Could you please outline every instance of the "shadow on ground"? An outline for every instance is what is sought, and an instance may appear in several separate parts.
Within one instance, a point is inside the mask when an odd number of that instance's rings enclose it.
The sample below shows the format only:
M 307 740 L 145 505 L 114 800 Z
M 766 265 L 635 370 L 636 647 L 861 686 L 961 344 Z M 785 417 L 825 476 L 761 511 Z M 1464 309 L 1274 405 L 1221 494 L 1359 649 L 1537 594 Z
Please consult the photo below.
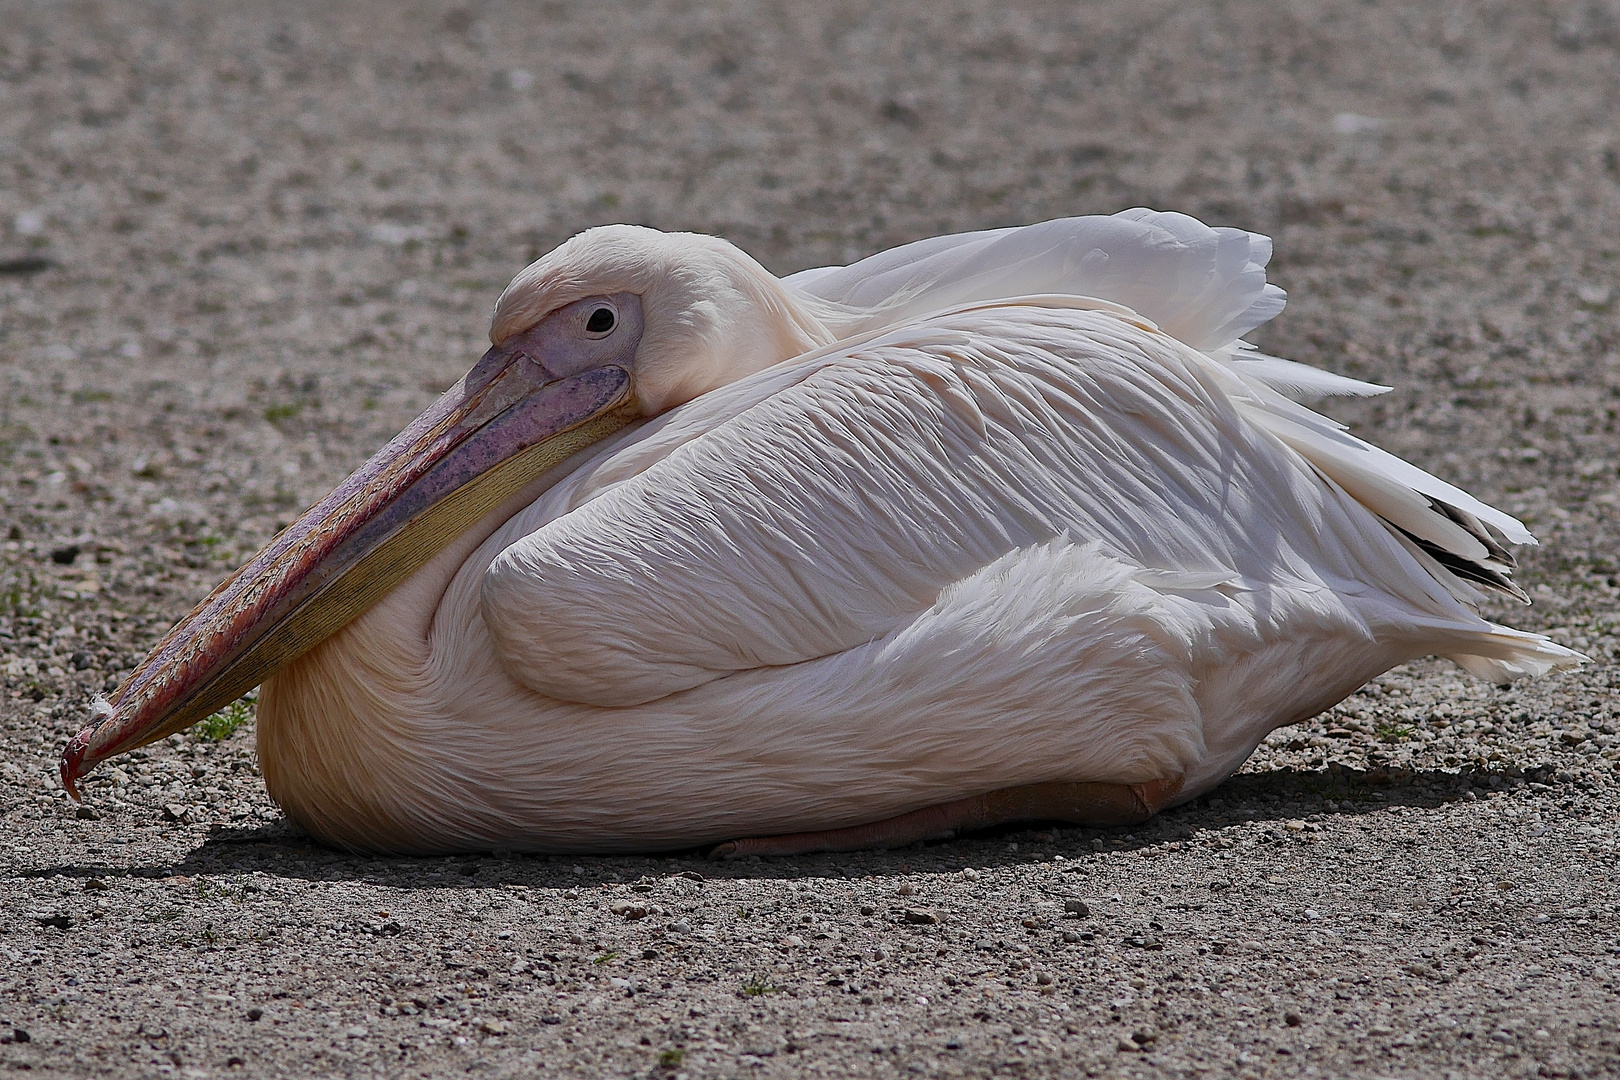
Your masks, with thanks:
M 215 826 L 206 840 L 177 863 L 123 868 L 86 863 L 29 870 L 24 876 L 50 878 L 163 877 L 261 872 L 281 877 L 324 882 L 367 882 L 395 888 L 485 888 L 508 884 L 551 889 L 594 886 L 681 874 L 708 879 L 793 879 L 957 872 L 967 868 L 988 869 L 1027 862 L 1032 854 L 1079 859 L 1096 852 L 1143 849 L 1248 823 L 1291 820 L 1316 815 L 1364 815 L 1395 806 L 1429 809 L 1469 798 L 1471 793 L 1550 786 L 1552 770 L 1497 770 L 1466 768 L 1458 772 L 1330 768 L 1323 770 L 1280 770 L 1236 775 L 1214 791 L 1138 826 L 1097 828 L 1045 823 L 1006 826 L 950 840 L 893 850 L 712 862 L 701 849 L 647 856 L 530 855 L 507 853 L 437 857 L 364 856 L 327 849 L 284 820 L 254 828 Z

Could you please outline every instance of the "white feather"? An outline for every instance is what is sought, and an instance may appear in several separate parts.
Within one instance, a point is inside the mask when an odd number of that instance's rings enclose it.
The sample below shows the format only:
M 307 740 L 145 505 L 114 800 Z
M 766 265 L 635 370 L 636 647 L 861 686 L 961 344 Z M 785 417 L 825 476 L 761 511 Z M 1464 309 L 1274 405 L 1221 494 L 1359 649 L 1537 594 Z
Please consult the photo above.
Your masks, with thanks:
M 1435 652 L 1493 680 L 1535 673 L 1582 659 L 1544 638 L 1484 622 L 1465 603 L 1479 594 L 1393 525 L 1459 558 L 1496 558 L 1476 533 L 1428 502 L 1438 499 L 1520 543 L 1531 540 L 1519 522 L 1360 440 L 1283 395 L 1382 390 L 1250 353 L 1232 342 L 1281 308 L 1283 294 L 1263 281 L 1269 241 L 1174 215 L 1133 212 L 919 242 L 852 265 L 796 275 L 782 294 L 806 340 L 838 339 L 727 384 L 590 449 L 483 522 L 368 613 L 266 684 L 259 708 L 261 757 L 271 794 L 307 829 L 336 843 L 399 850 L 656 848 L 865 822 L 998 787 L 1049 780 L 1135 782 L 1180 775 L 1188 798 L 1220 782 L 1272 728 L 1311 716 L 1397 662 Z M 544 310 L 546 299 L 515 291 L 507 311 Z M 657 358 L 668 379 L 681 375 L 673 354 Z

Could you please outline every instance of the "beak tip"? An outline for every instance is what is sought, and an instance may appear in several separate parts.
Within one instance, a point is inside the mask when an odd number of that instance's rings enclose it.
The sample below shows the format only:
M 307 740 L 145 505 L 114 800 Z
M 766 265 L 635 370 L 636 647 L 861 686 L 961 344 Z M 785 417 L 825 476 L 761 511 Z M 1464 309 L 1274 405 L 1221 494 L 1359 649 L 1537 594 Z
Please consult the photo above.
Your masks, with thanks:
M 60 774 L 63 787 L 67 794 L 76 802 L 82 802 L 81 797 L 76 785 L 76 780 L 88 770 L 83 764 L 90 737 L 94 730 L 93 726 L 85 729 L 73 737 L 64 749 L 60 760 Z
M 100 757 L 86 761 L 95 735 L 114 712 L 113 706 L 98 695 L 91 707 L 91 721 L 73 737 L 63 749 L 60 764 L 60 773 L 64 791 L 77 802 L 83 802 L 75 782 L 91 770 Z

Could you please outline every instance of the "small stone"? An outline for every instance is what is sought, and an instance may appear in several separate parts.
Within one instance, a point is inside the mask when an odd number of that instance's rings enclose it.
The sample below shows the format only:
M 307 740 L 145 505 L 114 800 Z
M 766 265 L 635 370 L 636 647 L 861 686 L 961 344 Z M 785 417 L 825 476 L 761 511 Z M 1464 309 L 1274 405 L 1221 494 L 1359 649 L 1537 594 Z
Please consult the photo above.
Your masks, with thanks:
M 1302 1017 L 1296 1012 L 1286 1012 L 1284 1019 L 1285 1024 L 1290 1027 L 1297 1027 L 1301 1025 L 1302 1021 Z
M 506 1022 L 495 1019 L 484 1019 L 479 1026 L 479 1030 L 486 1034 L 497 1036 L 506 1035 L 509 1030 L 509 1026 Z
M 262 1008 L 256 1007 L 251 1007 L 246 1012 L 246 1019 L 251 1022 L 256 1022 L 263 1018 L 264 1012 Z
M 239 1056 L 232 1056 L 227 1059 L 226 1064 L 226 1068 L 240 1068 L 246 1065 L 245 1059 Z
M 162 816 L 165 821 L 176 823 L 185 823 L 189 820 L 190 812 L 189 808 L 182 804 L 176 803 L 170 803 L 163 806 Z
M 910 896 L 914 894 L 915 890 L 911 883 L 907 882 L 903 882 L 896 890 L 896 895 L 903 896 Z
M 540 1023 L 547 1025 L 558 1025 L 562 1023 L 562 1017 L 557 1014 L 545 1014 L 540 1017 Z
M 1079 943 L 1082 939 L 1081 935 L 1077 932 L 1073 931 L 1065 931 L 1062 935 L 1062 940 L 1066 943 L 1072 944 Z
M 1064 901 L 1064 910 L 1067 915 L 1083 918 L 1091 915 L 1091 909 L 1083 900 L 1071 898 Z
M 645 905 L 623 900 L 619 900 L 610 905 L 610 910 L 613 914 L 632 921 L 641 919 L 647 916 L 649 910 Z
M 102 816 L 100 812 L 89 806 L 81 805 L 75 809 L 75 817 L 80 820 L 99 820 Z
M 668 932 L 679 935 L 686 935 L 692 933 L 692 927 L 688 919 L 682 918 L 668 925 L 667 930 Z
M 859 907 L 860 914 L 864 916 L 870 916 L 876 913 L 876 909 L 874 905 L 868 904 L 861 904 Z
M 1116 1045 L 1116 1049 L 1120 1052 L 1126 1052 L 1133 1053 L 1137 1052 L 1141 1049 L 1137 1044 L 1130 1040 L 1125 1038 L 1119 1038 Z
M 1054 981 L 1054 977 L 1048 972 L 1043 971 L 1036 975 L 1036 983 L 1043 986 L 1052 985 Z
M 1131 1039 L 1139 1045 L 1145 1048 L 1156 1041 L 1157 1037 L 1156 1033 L 1145 1029 L 1140 1029 L 1132 1034 Z
M 60 565 L 71 565 L 82 551 L 79 544 L 65 544 L 53 548 L 50 553 L 50 557 L 53 563 Z
M 364 1027 L 359 1025 L 355 1025 L 347 1028 L 345 1032 L 346 1037 L 350 1039 L 359 1039 L 367 1037 L 369 1031 Z
M 45 927 L 65 930 L 72 927 L 72 918 L 64 913 L 55 915 L 35 917 L 40 926 Z
M 102 879 L 92 877 L 85 880 L 83 887 L 85 891 L 106 891 L 108 887 L 107 883 Z
M 19 1027 L 14 1027 L 12 1034 L 12 1041 L 17 1044 L 30 1043 L 32 1038 L 30 1033 L 25 1028 Z
M 939 924 L 942 918 L 935 912 L 929 909 L 919 908 L 906 908 L 903 912 L 904 921 L 909 924 L 924 925 Z
M 659 959 L 660 955 L 656 948 L 644 948 L 640 955 L 643 960 L 654 960 Z

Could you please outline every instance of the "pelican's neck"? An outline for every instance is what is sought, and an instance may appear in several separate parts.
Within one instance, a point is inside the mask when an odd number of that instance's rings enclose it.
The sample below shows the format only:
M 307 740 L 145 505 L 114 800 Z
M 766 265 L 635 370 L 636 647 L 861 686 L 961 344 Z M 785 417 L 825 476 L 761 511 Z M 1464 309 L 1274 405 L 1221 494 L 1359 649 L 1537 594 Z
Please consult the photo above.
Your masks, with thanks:
M 507 682 L 487 638 L 478 603 L 482 571 L 501 549 L 497 533 L 523 509 L 618 439 L 612 437 L 535 479 L 467 529 L 369 610 L 306 654 L 277 671 L 261 688 L 256 731 L 261 769 L 271 797 L 306 831 L 336 845 L 378 850 L 427 851 L 465 847 L 477 826 L 444 822 L 430 808 L 467 803 L 459 757 L 465 734 L 455 727 L 456 709 L 445 702 L 444 676 L 447 671 L 503 689 Z

